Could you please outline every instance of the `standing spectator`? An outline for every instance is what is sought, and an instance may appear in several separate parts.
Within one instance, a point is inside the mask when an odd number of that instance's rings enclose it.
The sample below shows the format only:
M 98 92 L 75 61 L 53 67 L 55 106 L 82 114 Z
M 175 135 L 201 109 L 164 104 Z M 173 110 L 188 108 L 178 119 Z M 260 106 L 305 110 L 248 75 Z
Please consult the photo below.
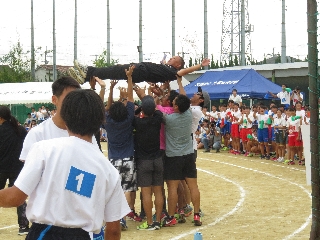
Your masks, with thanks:
M 217 123 L 218 119 L 218 114 L 217 107 L 213 105 L 211 108 L 212 111 L 208 114 L 210 114 L 210 120 L 211 124 L 213 122 Z
M 275 138 L 277 147 L 278 159 L 275 161 L 279 162 L 283 162 L 284 161 L 285 153 L 286 134 L 286 122 L 285 118 L 282 117 L 282 113 L 280 109 L 278 109 L 277 112 L 276 116 L 273 117 L 274 128 L 275 134 Z
M 290 99 L 293 101 L 293 106 L 295 106 L 297 102 L 301 102 L 302 104 L 303 100 L 303 96 L 299 87 L 297 86 L 292 92 Z
M 242 99 L 240 95 L 237 95 L 237 89 L 233 89 L 232 92 L 232 93 L 229 98 L 228 100 L 233 100 L 234 103 L 238 103 L 241 108 L 242 104 Z
M 9 181 L 8 187 L 12 187 L 14 184 L 24 164 L 19 160 L 19 156 L 21 151 L 24 139 L 27 134 L 26 128 L 19 126 L 17 120 L 12 116 L 9 108 L 5 106 L 0 106 L 0 189 L 4 189 L 4 188 L 8 179 Z M 24 235 L 28 234 L 29 230 L 29 222 L 26 216 L 26 203 L 24 200 L 17 210 L 19 229 L 18 235 Z
M 37 123 L 39 124 L 43 122 L 44 120 L 44 116 L 42 108 L 41 107 L 38 109 L 37 116 Z
M 35 108 L 31 108 L 31 116 L 32 120 L 36 120 L 37 122 L 37 111 L 36 113 Z
M 290 105 L 290 95 L 291 89 L 289 88 L 284 84 L 282 86 L 282 91 L 277 94 L 276 95 L 268 91 L 268 92 L 271 96 L 275 98 L 279 98 L 281 102 L 285 107 L 286 108 L 288 108 Z
M 32 121 L 31 113 L 28 113 L 27 116 L 28 116 L 25 121 L 25 122 L 29 128 Z

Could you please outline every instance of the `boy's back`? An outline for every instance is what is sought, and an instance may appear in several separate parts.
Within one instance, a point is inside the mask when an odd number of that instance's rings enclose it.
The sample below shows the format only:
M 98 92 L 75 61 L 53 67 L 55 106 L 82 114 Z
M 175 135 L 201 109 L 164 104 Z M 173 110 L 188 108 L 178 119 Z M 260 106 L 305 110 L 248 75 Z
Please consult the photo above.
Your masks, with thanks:
M 81 228 L 89 232 L 100 232 L 102 221 L 110 222 L 119 220 L 123 216 L 130 211 L 120 185 L 119 175 L 117 171 L 97 148 L 93 144 L 76 137 L 67 137 L 41 141 L 34 144 L 28 155 L 26 163 L 15 185 L 29 196 L 29 200 L 27 210 L 27 216 L 30 221 L 44 224 L 67 227 Z

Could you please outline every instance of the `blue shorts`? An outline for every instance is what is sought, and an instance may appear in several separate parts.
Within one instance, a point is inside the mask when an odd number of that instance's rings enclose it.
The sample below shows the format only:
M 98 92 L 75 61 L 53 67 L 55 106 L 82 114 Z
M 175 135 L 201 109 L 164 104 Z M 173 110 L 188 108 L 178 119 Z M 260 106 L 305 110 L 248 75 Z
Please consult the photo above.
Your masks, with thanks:
M 271 129 L 271 141 L 275 142 L 276 138 L 274 128 L 273 126 Z
M 259 144 L 260 143 L 264 142 L 268 142 L 269 139 L 268 134 L 268 128 L 264 128 L 262 129 L 258 129 L 257 134 Z

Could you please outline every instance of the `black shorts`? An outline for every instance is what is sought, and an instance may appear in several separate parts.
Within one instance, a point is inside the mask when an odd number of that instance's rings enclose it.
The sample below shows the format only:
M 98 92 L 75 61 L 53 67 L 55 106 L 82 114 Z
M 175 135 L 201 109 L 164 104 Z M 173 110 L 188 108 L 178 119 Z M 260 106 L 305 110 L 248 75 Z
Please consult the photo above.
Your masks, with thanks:
M 186 178 L 197 178 L 197 173 L 196 164 L 194 158 L 194 153 L 193 153 L 186 155 L 182 156 L 168 157 L 165 158 L 164 171 L 164 176 L 165 180 L 183 180 Z
M 65 239 L 72 240 L 91 240 L 90 236 L 88 232 L 80 228 L 65 228 L 56 226 L 52 226 L 44 224 L 32 223 L 32 225 L 26 238 L 24 239 L 29 240 L 45 239 L 48 240 Z
M 286 131 L 284 130 L 279 130 L 275 133 L 275 137 L 276 143 L 277 143 L 281 146 L 285 146 L 286 142 Z
M 163 184 L 163 160 L 162 156 L 152 160 L 143 160 L 137 159 L 137 183 L 138 187 L 162 186 Z

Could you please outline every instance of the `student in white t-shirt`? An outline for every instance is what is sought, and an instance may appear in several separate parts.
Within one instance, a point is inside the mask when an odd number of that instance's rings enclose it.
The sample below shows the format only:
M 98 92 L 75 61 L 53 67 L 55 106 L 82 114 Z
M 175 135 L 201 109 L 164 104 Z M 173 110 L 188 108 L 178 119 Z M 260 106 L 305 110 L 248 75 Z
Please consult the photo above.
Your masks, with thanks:
M 118 172 L 92 142 L 92 135 L 97 131 L 105 119 L 104 106 L 99 96 L 94 91 L 79 89 L 68 93 L 63 102 L 60 112 L 62 118 L 66 125 L 69 136 L 41 141 L 33 145 L 27 156 L 25 165 L 13 187 L 0 191 L 0 207 L 16 207 L 29 196 L 27 211 L 27 217 L 33 223 L 26 239 L 51 239 L 55 238 L 64 239 L 90 239 L 89 232 L 100 233 L 102 221 L 106 222 L 105 238 L 112 235 L 116 239 L 120 239 L 121 233 L 119 219 L 126 215 L 130 210 L 121 187 Z M 88 118 L 88 108 L 92 114 L 93 118 Z
M 282 86 L 282 91 L 277 94 L 276 95 L 268 91 L 268 92 L 271 96 L 275 98 L 279 98 L 281 102 L 281 104 L 285 105 L 285 108 L 288 108 L 290 104 L 290 95 L 291 89 L 289 88 L 284 84 Z
M 233 89 L 232 92 L 232 93 L 229 98 L 228 100 L 233 100 L 234 103 L 238 103 L 241 108 L 242 104 L 242 100 L 241 96 L 237 95 L 237 89 Z

